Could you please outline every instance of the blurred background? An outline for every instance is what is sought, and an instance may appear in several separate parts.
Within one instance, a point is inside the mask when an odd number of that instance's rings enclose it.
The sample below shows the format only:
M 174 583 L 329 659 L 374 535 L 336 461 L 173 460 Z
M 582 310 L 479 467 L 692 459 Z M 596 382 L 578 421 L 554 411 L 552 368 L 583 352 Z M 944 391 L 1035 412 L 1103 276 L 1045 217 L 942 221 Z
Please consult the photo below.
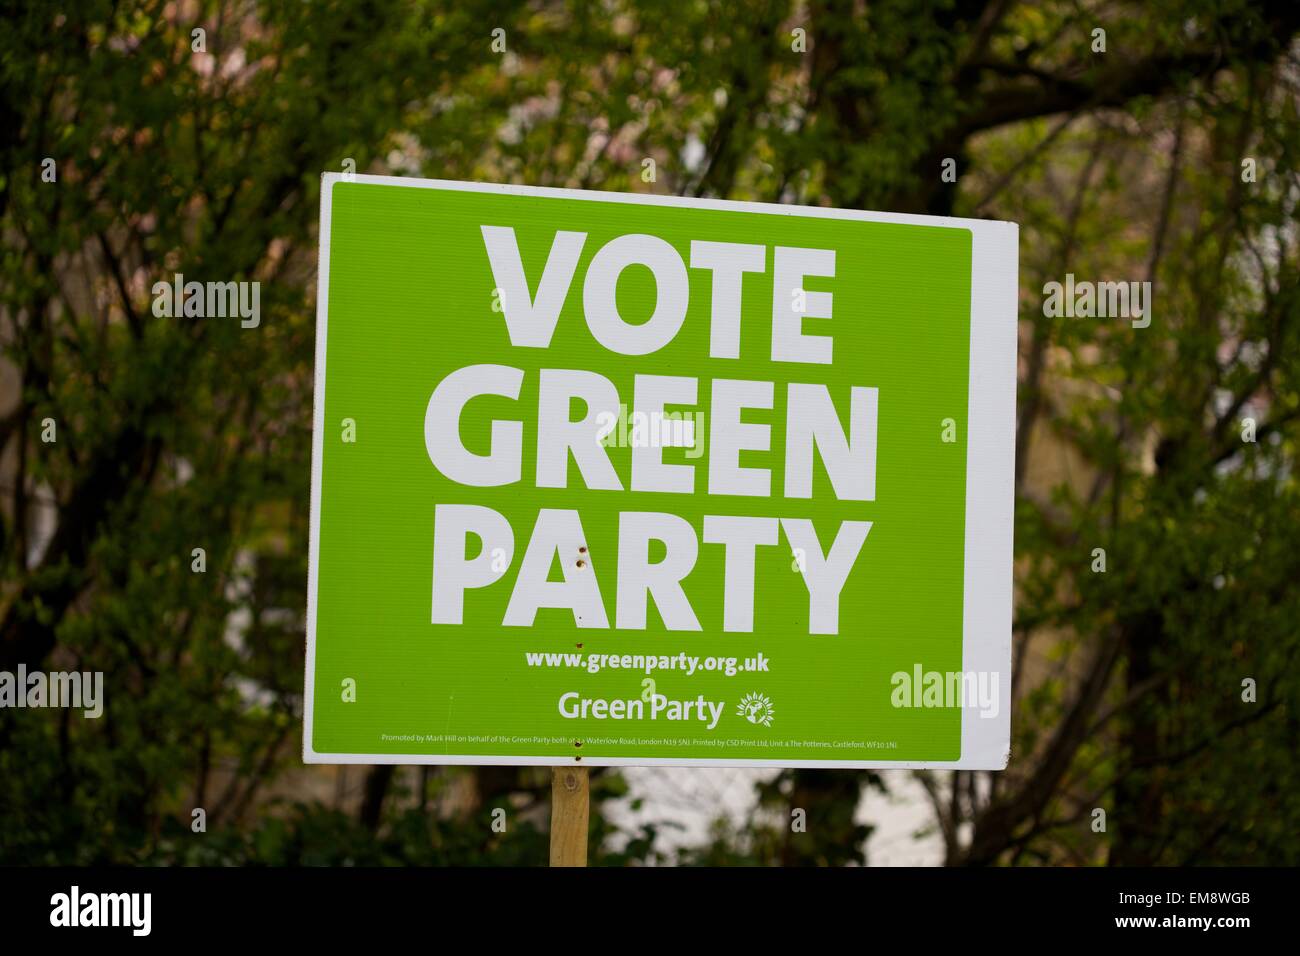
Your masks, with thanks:
M 712 197 L 1014 220 L 1022 227 L 1012 756 L 1005 773 L 638 769 L 593 771 L 592 863 L 612 865 L 1178 865 L 1300 863 L 1300 546 L 1300 243 L 1295 216 L 1300 197 L 1300 5 L 1291 0 L 754 0 L 122 2 L 0 3 L 0 669 L 103 671 L 107 706 L 97 721 L 68 709 L 0 710 L 0 864 L 540 864 L 545 862 L 551 776 L 547 768 L 303 767 L 300 753 L 319 174 L 328 170 Z M 156 317 L 150 288 L 174 276 L 261 283 L 261 324 Z M 1074 280 L 1152 282 L 1151 322 L 1048 315 L 1046 284 Z M 206 572 L 192 571 L 193 548 L 205 548 Z

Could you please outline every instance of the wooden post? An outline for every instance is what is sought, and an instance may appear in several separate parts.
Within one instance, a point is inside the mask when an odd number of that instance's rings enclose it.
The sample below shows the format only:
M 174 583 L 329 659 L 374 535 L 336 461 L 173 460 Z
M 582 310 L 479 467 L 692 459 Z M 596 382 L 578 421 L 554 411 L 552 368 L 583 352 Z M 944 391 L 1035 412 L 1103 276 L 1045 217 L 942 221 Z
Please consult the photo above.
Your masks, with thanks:
M 552 807 L 550 837 L 550 867 L 585 867 L 587 863 L 589 796 L 589 781 L 588 768 L 584 766 L 558 766 L 552 768 Z

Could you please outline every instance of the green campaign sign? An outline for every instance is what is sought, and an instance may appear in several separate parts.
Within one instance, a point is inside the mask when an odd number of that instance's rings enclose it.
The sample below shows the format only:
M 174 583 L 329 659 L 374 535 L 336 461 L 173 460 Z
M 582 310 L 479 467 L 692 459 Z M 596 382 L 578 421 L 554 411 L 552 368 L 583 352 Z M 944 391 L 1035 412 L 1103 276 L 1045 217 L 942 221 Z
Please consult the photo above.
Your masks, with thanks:
M 1017 251 L 1015 224 L 655 196 L 327 174 L 322 189 L 304 754 L 309 762 L 609 764 L 1003 768 L 1008 751 Z

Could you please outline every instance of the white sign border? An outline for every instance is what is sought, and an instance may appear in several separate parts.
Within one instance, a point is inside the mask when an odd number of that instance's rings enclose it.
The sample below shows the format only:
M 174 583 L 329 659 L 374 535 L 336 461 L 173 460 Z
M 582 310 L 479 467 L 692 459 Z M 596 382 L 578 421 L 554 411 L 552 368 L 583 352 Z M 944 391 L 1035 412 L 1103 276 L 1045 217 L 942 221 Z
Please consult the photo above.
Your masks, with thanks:
M 1007 222 L 712 199 L 326 172 L 322 174 L 318 262 L 317 313 L 313 404 L 312 468 L 302 756 L 305 764 L 681 766 L 716 767 L 1003 770 L 1009 761 L 1016 386 L 1017 358 L 1018 224 Z M 961 758 L 954 761 L 820 760 L 693 758 L 635 758 L 600 756 L 531 756 L 320 753 L 312 747 L 321 480 L 323 448 L 332 186 L 343 181 L 365 184 L 665 206 L 968 229 L 972 236 L 972 254 L 963 617 L 963 669 L 968 673 L 997 675 L 997 715 L 985 717 L 974 704 L 962 708 Z

